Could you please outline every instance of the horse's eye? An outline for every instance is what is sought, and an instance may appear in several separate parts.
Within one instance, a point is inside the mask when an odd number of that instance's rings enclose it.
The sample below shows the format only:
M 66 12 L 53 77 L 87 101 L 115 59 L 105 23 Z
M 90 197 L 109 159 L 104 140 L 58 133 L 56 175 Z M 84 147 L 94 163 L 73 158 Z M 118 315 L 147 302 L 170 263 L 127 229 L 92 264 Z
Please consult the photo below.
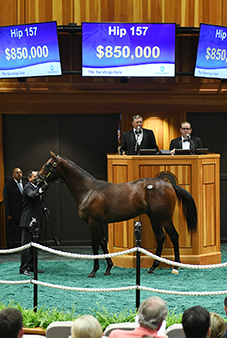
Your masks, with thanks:
M 45 164 L 44 169 L 44 170 L 48 170 L 49 166 L 49 164 Z

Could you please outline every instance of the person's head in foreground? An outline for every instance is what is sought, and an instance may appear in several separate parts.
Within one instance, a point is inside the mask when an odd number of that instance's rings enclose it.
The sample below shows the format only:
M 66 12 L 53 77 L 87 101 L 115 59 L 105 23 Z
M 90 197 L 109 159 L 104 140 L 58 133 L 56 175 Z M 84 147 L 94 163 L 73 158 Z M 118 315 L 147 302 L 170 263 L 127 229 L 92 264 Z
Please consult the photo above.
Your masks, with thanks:
M 14 308 L 6 308 L 0 311 L 0 338 L 19 338 L 23 337 L 24 332 L 23 325 L 23 319 L 22 315 L 20 311 Z
M 182 322 L 183 328 L 186 338 L 205 338 L 210 336 L 210 315 L 208 311 L 204 308 L 200 306 L 193 306 L 185 311 L 182 318 Z
M 72 325 L 71 330 L 71 337 L 74 338 L 101 338 L 103 334 L 103 332 L 101 326 L 99 322 L 96 318 L 91 315 L 83 315 L 75 320 Z
M 226 330 L 226 324 L 223 318 L 218 314 L 214 312 L 210 312 L 210 323 L 211 331 L 210 338 L 223 338 L 225 334 Z
M 162 298 L 155 296 L 154 297 L 150 297 L 144 300 L 141 304 L 138 311 L 138 322 L 140 326 L 146 328 L 157 331 L 160 327 L 162 323 L 166 318 L 168 313 L 166 302 Z

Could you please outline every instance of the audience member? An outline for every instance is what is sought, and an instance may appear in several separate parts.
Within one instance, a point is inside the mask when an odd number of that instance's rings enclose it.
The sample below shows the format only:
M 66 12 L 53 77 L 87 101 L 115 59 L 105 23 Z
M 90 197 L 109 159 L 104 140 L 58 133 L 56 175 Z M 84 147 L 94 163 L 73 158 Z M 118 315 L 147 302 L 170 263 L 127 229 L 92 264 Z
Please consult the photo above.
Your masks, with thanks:
M 224 320 L 219 314 L 212 312 L 210 312 L 210 323 L 211 331 L 210 338 L 223 338 L 225 334 L 226 330 L 226 324 Z
M 6 220 L 6 240 L 7 248 L 10 249 L 15 247 L 16 234 L 19 230 L 20 220 L 22 212 L 22 198 L 23 188 L 26 182 L 22 178 L 22 172 L 20 168 L 14 168 L 12 174 L 13 179 L 12 179 L 4 185 L 3 194 L 3 198 L 5 210 Z
M 22 315 L 20 311 L 14 308 L 6 308 L 0 311 L 0 338 L 22 338 L 24 333 L 23 324 L 23 319 Z
M 168 336 L 158 336 L 157 332 L 161 326 L 164 319 L 166 319 L 168 312 L 167 308 L 166 303 L 162 298 L 154 296 L 146 299 L 142 302 L 139 308 L 138 313 L 138 319 L 139 327 L 137 327 L 133 330 L 129 331 L 127 330 L 121 330 L 117 329 L 112 331 L 109 336 L 111 338 L 132 337 L 136 337 L 140 338 L 144 336 L 151 336 L 154 338 L 158 337 L 161 338 L 165 338 Z
M 224 300 L 224 309 L 227 317 L 227 295 Z M 226 324 L 226 331 L 224 337 L 225 338 L 227 338 L 227 322 Z
M 37 242 L 39 237 L 39 233 L 38 229 L 40 229 L 42 221 L 43 204 L 42 203 L 42 195 L 48 187 L 47 185 L 39 189 L 36 182 L 37 178 L 37 171 L 31 170 L 28 173 L 28 183 L 24 186 L 23 197 L 24 203 L 23 210 L 20 223 L 20 227 L 22 228 L 22 233 L 21 244 L 22 246 L 31 242 L 33 238 L 33 230 L 35 226 L 37 230 Z M 21 254 L 21 258 L 20 273 L 31 277 L 33 270 L 33 249 L 31 246 L 30 248 L 23 250 Z M 42 273 L 45 271 L 37 269 L 37 273 Z
M 173 156 L 175 153 L 175 149 L 191 149 L 191 153 L 196 153 L 196 151 L 198 148 L 202 148 L 202 143 L 200 138 L 196 137 L 191 137 L 192 130 L 191 125 L 188 121 L 185 121 L 181 123 L 180 130 L 181 136 L 170 141 L 170 150 Z
M 155 149 L 158 153 L 159 149 L 157 145 L 154 134 L 152 130 L 144 129 L 143 126 L 143 117 L 139 115 L 134 115 L 132 119 L 132 123 L 133 129 L 125 132 L 122 135 L 122 141 L 120 150 L 120 154 L 125 155 L 136 155 L 140 153 L 140 149 Z
M 71 338 L 101 338 L 103 334 L 103 331 L 99 322 L 96 318 L 91 315 L 83 315 L 75 320 L 71 328 Z
M 188 309 L 183 313 L 182 322 L 183 328 L 186 338 L 205 338 L 210 336 L 210 330 L 211 332 L 210 323 L 210 315 L 208 311 L 204 308 L 200 306 L 195 306 Z

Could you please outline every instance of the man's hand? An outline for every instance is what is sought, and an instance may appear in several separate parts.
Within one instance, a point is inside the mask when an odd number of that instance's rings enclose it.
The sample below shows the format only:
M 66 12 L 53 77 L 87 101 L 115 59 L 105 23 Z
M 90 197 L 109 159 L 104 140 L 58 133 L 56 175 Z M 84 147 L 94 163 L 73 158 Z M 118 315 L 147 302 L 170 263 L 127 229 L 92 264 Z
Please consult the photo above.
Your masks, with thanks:
M 43 194 L 49 187 L 50 186 L 46 183 L 41 187 L 39 188 L 39 185 L 38 188 L 40 189 L 38 189 L 39 193 L 39 194 Z
M 175 155 L 175 148 L 171 150 L 171 155 Z

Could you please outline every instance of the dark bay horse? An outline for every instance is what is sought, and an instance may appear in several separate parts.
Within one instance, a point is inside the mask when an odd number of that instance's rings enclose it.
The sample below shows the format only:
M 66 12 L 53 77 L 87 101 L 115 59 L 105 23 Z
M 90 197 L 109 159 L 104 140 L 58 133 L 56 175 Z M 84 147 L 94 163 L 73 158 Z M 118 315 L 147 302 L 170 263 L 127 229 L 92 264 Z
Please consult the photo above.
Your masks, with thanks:
M 88 223 L 91 231 L 92 248 L 94 255 L 98 255 L 98 250 L 100 245 L 105 255 L 108 253 L 107 244 L 102 226 L 102 224 L 127 220 L 135 217 L 141 214 L 145 214 L 149 217 L 157 242 L 157 246 L 156 255 L 161 256 L 165 237 L 163 229 L 164 228 L 174 246 L 175 261 L 180 263 L 179 246 L 179 236 L 172 222 L 172 218 L 174 211 L 177 198 L 181 202 L 184 215 L 187 221 L 187 226 L 189 233 L 197 230 L 197 210 L 193 199 L 190 193 L 186 190 L 179 186 L 173 186 L 169 183 L 157 178 L 143 178 L 131 182 L 118 184 L 98 180 L 74 163 L 62 156 L 57 156 L 52 152 L 50 152 L 51 156 L 39 171 L 40 183 L 53 181 L 59 178 L 63 180 L 76 201 L 79 216 Z M 99 267 L 99 261 L 95 258 L 93 269 L 88 277 L 94 277 Z M 109 275 L 113 264 L 111 258 L 107 258 L 107 268 L 104 275 Z M 154 259 L 154 263 L 148 271 L 148 273 L 153 273 L 159 262 Z

